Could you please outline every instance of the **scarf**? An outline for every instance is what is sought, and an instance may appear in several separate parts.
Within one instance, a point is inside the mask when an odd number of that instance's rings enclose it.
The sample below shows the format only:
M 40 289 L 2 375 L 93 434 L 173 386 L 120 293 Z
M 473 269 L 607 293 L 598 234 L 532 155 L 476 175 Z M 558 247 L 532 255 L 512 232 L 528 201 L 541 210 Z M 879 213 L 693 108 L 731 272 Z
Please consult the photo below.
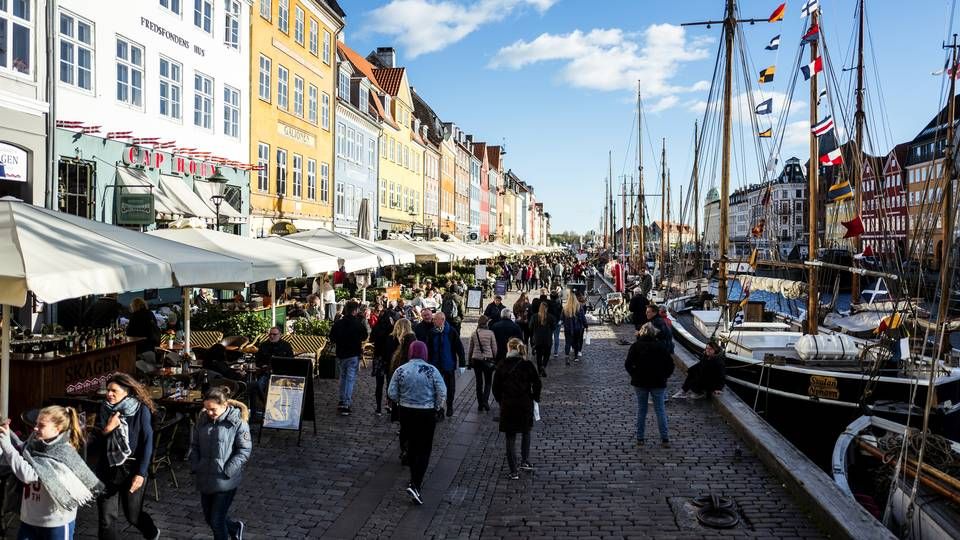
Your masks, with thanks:
M 38 474 L 40 482 L 58 507 L 68 511 L 91 502 L 104 487 L 73 447 L 68 442 L 69 434 L 65 432 L 48 442 L 42 441 L 32 434 L 25 443 L 22 456 Z
M 106 444 L 106 456 L 111 467 L 119 466 L 129 459 L 132 452 L 129 441 L 129 426 L 126 419 L 133 416 L 139 411 L 141 403 L 135 398 L 127 396 L 115 405 L 104 402 L 99 412 L 97 425 L 102 428 L 114 413 L 120 413 L 120 426 L 107 435 Z

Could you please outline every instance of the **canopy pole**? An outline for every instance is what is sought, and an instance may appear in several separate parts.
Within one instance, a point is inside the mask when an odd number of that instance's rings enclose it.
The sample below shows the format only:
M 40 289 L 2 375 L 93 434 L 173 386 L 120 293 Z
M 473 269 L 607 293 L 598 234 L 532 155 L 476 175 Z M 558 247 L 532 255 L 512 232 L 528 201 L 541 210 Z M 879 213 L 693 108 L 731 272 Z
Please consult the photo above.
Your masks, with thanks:
M 183 313 L 184 335 L 184 350 L 187 355 L 191 352 L 191 327 L 190 323 L 191 311 L 191 298 L 192 288 L 182 288 L 183 302 Z
M 276 279 L 268 279 L 268 292 L 270 296 L 271 300 L 271 316 L 272 326 L 276 326 L 276 305 L 277 301 L 276 294 Z
M 0 416 L 7 418 L 9 414 L 10 361 L 11 321 L 11 305 L 4 304 L 2 307 L 2 335 L 0 335 Z

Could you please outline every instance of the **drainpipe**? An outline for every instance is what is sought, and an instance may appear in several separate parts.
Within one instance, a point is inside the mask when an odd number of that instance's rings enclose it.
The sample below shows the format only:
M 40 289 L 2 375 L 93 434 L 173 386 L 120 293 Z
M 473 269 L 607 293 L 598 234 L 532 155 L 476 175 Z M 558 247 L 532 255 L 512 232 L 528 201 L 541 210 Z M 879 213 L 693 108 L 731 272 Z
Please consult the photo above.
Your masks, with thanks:
M 45 166 L 45 198 L 44 207 L 56 211 L 58 198 L 57 194 L 58 184 L 55 178 L 56 172 L 55 137 L 56 122 L 55 117 L 56 77 L 55 79 L 57 55 L 52 51 L 56 51 L 55 36 L 57 5 L 56 0 L 47 0 L 46 7 L 46 17 L 45 25 L 47 54 L 46 59 L 45 90 L 48 103 L 45 132 L 46 138 L 45 151 L 46 155 Z

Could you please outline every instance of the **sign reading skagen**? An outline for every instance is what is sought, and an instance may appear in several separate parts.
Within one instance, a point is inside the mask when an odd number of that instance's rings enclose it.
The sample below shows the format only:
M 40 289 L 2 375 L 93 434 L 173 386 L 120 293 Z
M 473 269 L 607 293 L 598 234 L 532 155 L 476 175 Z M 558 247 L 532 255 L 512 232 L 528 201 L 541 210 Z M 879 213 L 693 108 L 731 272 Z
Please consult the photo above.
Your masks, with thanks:
M 315 136 L 307 132 L 286 124 L 278 122 L 277 127 L 279 134 L 292 139 L 309 146 L 315 146 Z

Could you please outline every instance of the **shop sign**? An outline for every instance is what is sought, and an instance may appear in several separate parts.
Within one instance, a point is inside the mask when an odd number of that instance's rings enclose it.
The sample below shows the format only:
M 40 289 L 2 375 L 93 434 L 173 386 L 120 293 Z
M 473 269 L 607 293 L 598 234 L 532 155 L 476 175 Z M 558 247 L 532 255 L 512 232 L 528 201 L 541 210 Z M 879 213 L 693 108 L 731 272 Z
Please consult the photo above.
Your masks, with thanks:
M 278 134 L 297 141 L 304 145 L 315 146 L 315 137 L 311 134 L 305 131 L 283 123 L 278 121 L 277 126 Z
M 167 161 L 168 155 L 158 151 L 154 151 L 135 145 L 131 145 L 126 147 L 123 153 L 123 162 L 130 166 L 162 170 Z M 170 175 L 197 176 L 203 178 L 209 178 L 215 175 L 217 171 L 216 165 L 209 162 L 190 159 L 182 156 L 174 155 L 168 167 Z
M 814 397 L 830 399 L 839 399 L 838 381 L 835 377 L 823 376 L 810 376 L 808 391 L 808 395 Z
M 142 16 L 140 19 L 142 26 L 152 31 L 178 45 L 187 49 L 191 49 L 191 44 L 188 40 L 160 25 L 149 20 Z M 205 56 L 205 50 L 202 48 L 194 44 L 192 47 L 193 52 L 200 56 Z
M 26 182 L 27 178 L 27 152 L 15 146 L 4 143 L 0 143 L 0 180 Z
M 120 225 L 146 225 L 154 223 L 154 197 L 152 193 L 135 193 L 117 189 L 115 201 L 115 224 Z
M 282 236 L 290 234 L 293 234 L 298 232 L 297 228 L 291 222 L 287 221 L 281 221 L 283 222 L 278 222 L 272 225 L 270 230 L 271 234 L 279 235 Z

